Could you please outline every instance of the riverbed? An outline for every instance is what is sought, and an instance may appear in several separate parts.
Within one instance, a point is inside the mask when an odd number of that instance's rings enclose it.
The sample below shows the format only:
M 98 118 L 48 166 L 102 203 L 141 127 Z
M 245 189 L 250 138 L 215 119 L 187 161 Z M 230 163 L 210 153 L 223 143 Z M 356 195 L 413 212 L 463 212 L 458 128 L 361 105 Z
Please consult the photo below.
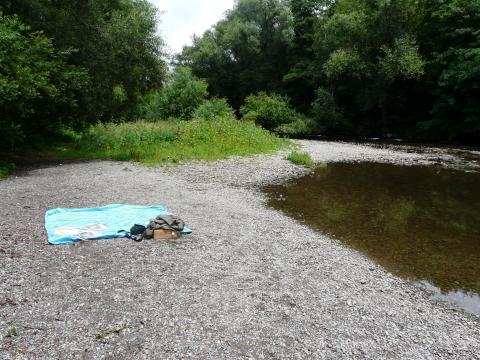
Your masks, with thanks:
M 480 318 L 457 305 L 435 297 L 434 291 L 393 273 L 366 254 L 335 238 L 268 206 L 268 197 L 261 190 L 264 186 L 279 185 L 307 175 L 310 170 L 290 164 L 283 154 L 151 168 L 128 163 L 103 161 L 51 164 L 21 170 L 0 183 L 0 325 L 2 358 L 233 358 L 428 358 L 480 359 Z M 57 207 L 88 207 L 105 205 L 110 203 L 161 204 L 184 219 L 194 234 L 175 241 L 135 243 L 129 240 L 94 241 L 56 247 L 47 245 L 43 225 L 44 211 Z M 476 159 L 461 157 L 455 149 L 413 148 L 346 143 L 302 141 L 298 144 L 319 163 L 371 162 L 411 166 L 444 166 L 454 168 L 463 161 L 474 172 Z M 5 336 L 14 327 L 16 335 Z

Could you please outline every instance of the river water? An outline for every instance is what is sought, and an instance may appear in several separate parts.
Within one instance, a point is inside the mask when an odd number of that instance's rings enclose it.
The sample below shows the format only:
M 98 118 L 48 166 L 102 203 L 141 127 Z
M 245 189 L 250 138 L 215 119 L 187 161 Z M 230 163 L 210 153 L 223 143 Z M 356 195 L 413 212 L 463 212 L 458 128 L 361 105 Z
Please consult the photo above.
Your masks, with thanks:
M 452 169 L 439 166 L 405 166 L 364 162 L 366 163 L 332 163 L 318 166 L 313 173 L 281 185 L 265 187 L 270 205 L 307 224 L 319 232 L 330 236 L 362 252 L 394 274 L 421 284 L 438 297 L 451 301 L 470 312 L 480 315 L 480 173 L 474 170 Z

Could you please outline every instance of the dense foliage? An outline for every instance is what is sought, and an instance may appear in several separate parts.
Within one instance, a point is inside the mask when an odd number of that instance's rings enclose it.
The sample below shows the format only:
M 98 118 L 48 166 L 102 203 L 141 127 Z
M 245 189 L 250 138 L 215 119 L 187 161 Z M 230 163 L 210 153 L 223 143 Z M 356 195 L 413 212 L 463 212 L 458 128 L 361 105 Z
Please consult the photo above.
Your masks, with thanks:
M 0 161 L 0 180 L 8 176 L 9 174 L 15 170 L 15 166 L 14 164 L 3 161 Z
M 282 77 L 289 68 L 287 53 L 293 38 L 292 23 L 293 17 L 286 3 L 274 0 L 243 0 L 238 2 L 234 9 L 227 14 L 226 18 L 218 23 L 201 37 L 194 38 L 194 46 L 186 48 L 180 58 L 183 63 L 192 67 L 195 74 L 207 80 L 213 94 L 220 97 L 227 97 L 235 108 L 239 108 L 246 96 L 261 90 L 272 91 L 280 91 L 282 87 Z
M 34 135 L 43 130 L 52 130 L 63 123 L 74 124 L 77 119 L 72 116 L 78 108 L 75 94 L 85 85 L 86 79 L 85 72 L 66 63 L 66 56 L 55 50 L 50 39 L 45 36 L 40 32 L 32 32 L 29 27 L 21 23 L 16 16 L 10 17 L 1 16 L 0 21 L 0 126 L 2 130 L 2 140 L 0 147 L 9 148 L 23 142 L 30 135 Z
M 228 103 L 226 99 L 222 98 L 214 98 L 208 100 L 204 102 L 194 111 L 193 118 L 196 119 L 202 119 L 212 121 L 219 119 L 226 118 L 235 119 L 235 114 L 233 109 Z
M 165 65 L 161 58 L 162 41 L 156 34 L 156 10 L 145 0 L 38 1 L 18 0 L 2 1 L 0 8 L 0 125 L 10 140 L 0 145 L 3 149 L 17 147 L 31 141 L 33 136 L 44 136 L 64 126 L 72 126 L 79 129 L 90 123 L 113 120 L 131 119 L 136 115 L 139 98 L 151 89 L 159 87 L 164 79 Z
M 480 105 L 478 99 L 480 99 L 480 0 L 455 0 L 444 2 L 433 2 L 428 5 L 426 19 L 423 25 L 421 34 L 425 49 L 426 57 L 429 64 L 426 86 L 431 87 L 430 95 L 433 101 L 432 118 L 420 124 L 426 131 L 433 131 L 445 137 L 460 138 L 480 138 Z
M 204 80 L 201 80 L 192 75 L 191 69 L 187 67 L 177 67 L 175 71 L 165 86 L 158 90 L 152 92 L 143 98 L 140 107 L 140 113 L 148 121 L 165 120 L 170 118 L 185 119 L 190 119 L 197 107 L 205 101 L 208 95 L 207 84 Z
M 279 138 L 250 122 L 243 122 L 227 117 L 211 121 L 203 119 L 196 119 L 189 121 L 136 122 L 119 124 L 100 124 L 93 126 L 77 140 L 76 146 L 61 155 L 69 157 L 92 159 L 133 160 L 149 164 L 166 163 L 178 163 L 184 161 L 196 159 L 211 160 L 220 159 L 235 155 L 242 156 L 273 152 L 290 145 L 288 140 Z
M 390 117 L 391 103 L 395 103 L 393 89 L 409 80 L 419 79 L 423 74 L 424 63 L 418 49 L 415 38 L 415 29 L 418 10 L 417 1 L 412 0 L 380 1 L 356 0 L 344 0 L 337 3 L 333 14 L 320 23 L 313 44 L 317 59 L 316 70 L 323 76 L 319 80 L 323 82 L 324 90 L 328 88 L 333 92 L 335 98 L 348 104 L 344 115 L 350 118 L 352 123 L 358 119 L 357 127 L 363 132 L 368 133 L 370 129 L 375 128 L 385 134 L 391 131 L 391 121 Z
M 239 109 L 246 99 L 251 102 L 249 95 L 264 91 L 290 97 L 296 110 L 304 113 L 310 120 L 296 121 L 300 129 L 332 135 L 375 136 L 398 136 L 428 140 L 478 141 L 480 137 L 480 58 L 480 0 L 335 0 L 238 0 L 235 6 L 225 17 L 202 36 L 195 38 L 192 46 L 185 47 L 178 62 L 191 66 L 195 75 L 206 79 L 213 95 L 227 97 L 231 105 Z M 268 128 L 274 128 L 267 120 L 264 125 Z
M 0 151 L 10 151 L 44 142 L 66 129 L 83 130 L 96 123 L 133 121 L 141 117 L 150 121 L 204 119 L 209 121 L 240 116 L 277 133 L 292 136 L 315 134 L 329 135 L 402 137 L 420 140 L 475 142 L 480 140 L 480 53 L 480 0 L 237 0 L 234 7 L 217 23 L 178 55 L 174 69 L 169 76 L 162 52 L 162 40 L 156 32 L 157 10 L 146 0 L 91 0 L 87 1 L 7 0 L 0 3 L 0 127 L 3 136 Z
M 252 121 L 261 126 L 269 130 L 273 130 L 284 124 L 290 123 L 295 120 L 296 114 L 294 110 L 290 106 L 288 98 L 277 95 L 267 95 L 264 91 L 257 94 L 248 96 L 245 100 L 245 104 L 241 107 L 240 111 L 243 116 L 243 119 L 247 121 Z

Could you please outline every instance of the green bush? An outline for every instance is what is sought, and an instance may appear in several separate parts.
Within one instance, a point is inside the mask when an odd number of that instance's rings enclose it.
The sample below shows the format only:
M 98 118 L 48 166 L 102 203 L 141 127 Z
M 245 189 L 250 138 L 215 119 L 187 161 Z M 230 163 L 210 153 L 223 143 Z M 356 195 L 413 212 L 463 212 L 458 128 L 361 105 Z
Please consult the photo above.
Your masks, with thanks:
M 295 119 L 291 122 L 286 124 L 281 125 L 275 129 L 275 132 L 282 135 L 291 136 L 303 136 L 308 135 L 312 133 L 316 130 L 316 123 L 312 119 L 302 115 L 297 115 Z
M 314 164 L 314 162 L 308 153 L 300 153 L 295 151 L 291 153 L 287 157 L 286 159 L 293 163 L 297 165 L 302 165 L 308 167 L 312 167 Z
M 289 98 L 275 94 L 269 95 L 264 92 L 261 92 L 257 94 L 248 96 L 245 100 L 245 104 L 241 107 L 240 111 L 243 116 L 243 119 L 247 121 L 252 121 L 268 130 L 273 130 L 282 125 L 293 122 L 298 114 L 290 107 Z
M 214 98 L 203 103 L 194 111 L 193 118 L 196 119 L 215 120 L 221 118 L 234 118 L 234 111 L 227 102 L 226 99 Z
M 116 124 L 99 124 L 94 126 L 78 141 L 74 150 L 61 155 L 76 158 L 92 159 L 133 160 L 149 164 L 166 163 L 177 163 L 183 161 L 196 159 L 211 160 L 220 159 L 234 155 L 241 156 L 272 152 L 280 149 L 291 144 L 288 140 L 281 139 L 252 123 L 239 121 L 230 117 L 224 117 L 211 121 L 203 119 L 196 119 L 189 121 L 140 122 Z
M 139 110 L 141 115 L 144 119 L 149 121 L 164 120 L 171 118 L 178 118 L 186 120 L 191 118 L 194 112 L 205 100 L 208 95 L 207 84 L 204 80 L 200 80 L 193 75 L 191 69 L 187 67 L 178 67 L 175 71 L 170 80 L 161 90 L 148 94 L 142 99 Z
M 164 122 L 160 125 L 154 123 L 140 122 L 117 124 L 112 123 L 106 124 L 98 124 L 91 127 L 77 143 L 77 148 L 81 153 L 95 157 L 117 160 L 141 160 L 142 156 L 142 151 L 157 144 L 166 144 L 175 141 L 178 135 L 178 125 L 172 122 Z
M 157 91 L 153 91 L 143 96 L 139 101 L 139 107 L 138 112 L 141 118 L 148 121 L 165 120 L 163 113 L 163 108 L 164 108 L 163 104 L 166 99 L 162 99 L 163 93 L 160 89 Z
M 0 161 L 0 179 L 7 177 L 10 173 L 14 171 L 16 167 L 15 166 L 14 164 L 9 163 L 2 161 Z

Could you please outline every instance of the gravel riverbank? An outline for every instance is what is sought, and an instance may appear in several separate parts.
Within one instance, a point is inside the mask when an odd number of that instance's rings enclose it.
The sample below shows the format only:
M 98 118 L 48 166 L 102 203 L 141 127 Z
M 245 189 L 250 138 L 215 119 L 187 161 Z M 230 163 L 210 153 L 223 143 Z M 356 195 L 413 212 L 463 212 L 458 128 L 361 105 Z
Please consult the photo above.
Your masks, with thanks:
M 200 162 L 174 167 L 149 168 L 129 163 L 98 161 L 51 165 L 20 171 L 0 183 L 0 359 L 142 359 L 189 358 L 232 359 L 240 358 L 271 359 L 337 358 L 382 359 L 480 359 L 480 319 L 430 297 L 425 291 L 388 273 L 361 254 L 265 206 L 265 199 L 259 189 L 264 184 L 283 181 L 307 171 L 284 160 L 285 152 L 270 156 L 236 158 L 210 163 Z M 63 246 L 48 246 L 43 228 L 45 211 L 51 208 L 104 206 L 111 203 L 160 204 L 183 218 L 195 233 L 176 241 L 137 243 L 124 239 L 86 242 Z M 344 143 L 300 141 L 301 146 L 318 162 L 341 161 L 379 161 L 411 165 L 442 162 L 454 164 L 457 156 L 446 150 L 403 151 L 397 147 L 377 147 Z

